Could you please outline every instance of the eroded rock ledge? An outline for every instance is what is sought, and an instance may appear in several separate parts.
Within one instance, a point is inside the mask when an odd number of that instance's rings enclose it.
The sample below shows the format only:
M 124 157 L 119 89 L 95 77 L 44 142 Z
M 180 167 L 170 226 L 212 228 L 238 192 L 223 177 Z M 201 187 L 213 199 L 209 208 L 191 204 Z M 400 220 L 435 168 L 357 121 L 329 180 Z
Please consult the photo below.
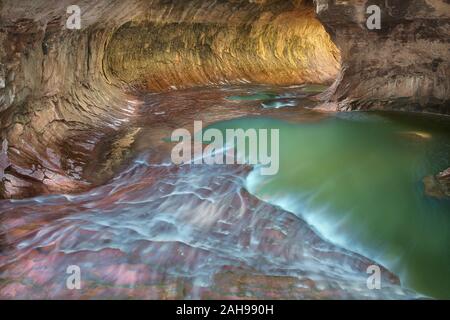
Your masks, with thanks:
M 406 1 L 402 0 L 344 1 L 316 0 L 318 17 L 323 23 L 341 52 L 342 58 L 342 67 L 336 82 L 322 98 L 328 102 L 322 107 L 333 110 L 386 109 L 433 112 L 450 114 L 450 1 L 434 0 L 422 0 Z M 371 5 L 378 5 L 381 9 L 381 29 L 368 30 L 366 23 L 368 15 L 365 10 Z

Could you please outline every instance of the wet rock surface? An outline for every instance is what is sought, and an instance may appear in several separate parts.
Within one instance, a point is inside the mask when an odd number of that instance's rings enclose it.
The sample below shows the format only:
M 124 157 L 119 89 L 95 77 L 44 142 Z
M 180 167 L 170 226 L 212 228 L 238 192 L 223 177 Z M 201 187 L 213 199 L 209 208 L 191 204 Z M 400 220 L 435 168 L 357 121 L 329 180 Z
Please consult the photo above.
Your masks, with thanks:
M 298 95 L 297 106 L 281 109 L 266 109 L 261 106 L 262 100 L 233 101 L 229 97 L 251 97 L 262 91 L 271 93 L 270 97 L 283 96 L 273 88 L 249 87 L 226 87 L 183 90 L 148 95 L 142 98 L 143 103 L 129 133 L 135 136 L 129 159 L 112 180 L 88 191 L 78 194 L 49 195 L 20 200 L 4 200 L 0 202 L 1 210 L 0 296 L 5 299 L 30 298 L 98 299 L 117 298 L 156 299 L 361 299 L 392 298 L 407 299 L 419 297 L 414 293 L 401 287 L 398 278 L 381 266 L 382 290 L 369 290 L 367 286 L 367 269 L 373 261 L 329 243 L 321 238 L 299 217 L 263 202 L 252 196 L 245 190 L 244 181 L 251 168 L 244 166 L 174 166 L 169 157 L 173 144 L 166 140 L 174 128 L 189 127 L 194 119 L 201 120 L 207 125 L 220 120 L 248 116 L 274 115 L 295 122 L 311 122 L 323 120 L 328 115 L 302 107 L 309 101 L 302 88 L 291 89 L 291 96 Z M 68 266 L 81 267 L 81 290 L 69 290 L 66 285 Z M 167 108 L 177 102 L 178 109 Z
M 112 182 L 88 193 L 71 196 L 52 196 L 2 203 L 2 240 L 0 297 L 5 298 L 96 298 L 179 299 L 214 298 L 281 299 L 410 298 L 416 295 L 400 287 L 398 279 L 387 270 L 382 269 L 382 290 L 367 290 L 367 266 L 374 264 L 370 260 L 327 243 L 319 237 L 298 217 L 262 202 L 251 196 L 243 189 L 243 178 L 248 170 L 242 167 L 174 166 L 152 164 L 150 154 L 135 162 Z M 81 290 L 68 290 L 66 286 L 67 266 L 80 266 L 82 276 Z

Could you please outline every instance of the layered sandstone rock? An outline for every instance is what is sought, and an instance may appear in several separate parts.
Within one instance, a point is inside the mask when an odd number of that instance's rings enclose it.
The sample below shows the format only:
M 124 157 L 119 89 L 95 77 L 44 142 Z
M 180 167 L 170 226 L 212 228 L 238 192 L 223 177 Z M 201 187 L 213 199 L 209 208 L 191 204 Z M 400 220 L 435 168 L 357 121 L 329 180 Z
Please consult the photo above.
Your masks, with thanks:
M 70 1 L 25 1 L 18 4 L 13 1 L 3 1 L 0 30 L 1 64 L 5 85 L 0 91 L 0 125 L 2 140 L 7 141 L 8 167 L 2 166 L 3 178 L 0 190 L 3 197 L 22 197 L 42 193 L 75 191 L 87 185 L 81 177 L 82 169 L 89 161 L 93 148 L 102 135 L 114 132 L 128 111 L 126 98 L 123 92 L 111 84 L 103 69 L 104 49 L 114 25 L 128 18 L 125 9 L 135 12 L 131 3 L 98 1 L 94 4 L 89 1 L 79 2 L 84 9 L 82 30 L 65 29 L 66 9 Z
M 289 1 L 273 1 L 266 5 L 250 3 L 236 7 L 236 3 L 232 2 L 210 7 L 200 4 L 196 11 L 191 8 L 180 10 L 176 6 L 169 18 L 151 11 L 144 18 L 130 22 L 120 27 L 113 36 L 106 52 L 107 64 L 112 74 L 127 84 L 136 86 L 141 89 L 154 91 L 189 87 L 197 85 L 232 83 L 259 83 L 285 85 L 304 83 L 331 83 L 335 78 L 339 69 L 339 52 L 321 24 L 316 18 L 313 6 L 295 5 Z
M 335 110 L 374 109 L 387 109 L 450 113 L 450 2 L 440 0 L 416 0 L 412 1 L 396 0 L 376 0 L 372 1 L 364 0 L 343 1 L 316 0 L 318 17 L 323 23 L 341 52 L 342 58 L 342 66 L 337 81 L 323 97 L 328 103 L 322 107 Z M 372 5 L 377 5 L 381 10 L 380 29 L 369 30 L 367 26 L 368 13 L 367 8 Z

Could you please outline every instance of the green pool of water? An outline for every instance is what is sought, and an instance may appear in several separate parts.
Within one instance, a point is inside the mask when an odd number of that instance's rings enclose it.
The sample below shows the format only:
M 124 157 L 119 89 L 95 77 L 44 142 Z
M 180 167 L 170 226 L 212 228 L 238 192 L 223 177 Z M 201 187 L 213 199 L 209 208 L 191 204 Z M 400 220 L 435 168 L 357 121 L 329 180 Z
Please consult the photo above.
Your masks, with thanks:
M 233 128 L 280 129 L 280 170 L 275 176 L 261 176 L 257 168 L 247 178 L 247 187 L 250 192 L 262 199 L 301 216 L 325 238 L 332 242 L 364 255 L 387 267 L 401 278 L 402 284 L 428 296 L 439 298 L 450 298 L 450 201 L 429 197 L 424 194 L 423 177 L 443 170 L 450 166 L 450 120 L 443 118 L 402 114 L 348 113 L 313 123 L 294 123 L 268 118 L 245 118 L 217 123 L 213 126 L 220 129 Z

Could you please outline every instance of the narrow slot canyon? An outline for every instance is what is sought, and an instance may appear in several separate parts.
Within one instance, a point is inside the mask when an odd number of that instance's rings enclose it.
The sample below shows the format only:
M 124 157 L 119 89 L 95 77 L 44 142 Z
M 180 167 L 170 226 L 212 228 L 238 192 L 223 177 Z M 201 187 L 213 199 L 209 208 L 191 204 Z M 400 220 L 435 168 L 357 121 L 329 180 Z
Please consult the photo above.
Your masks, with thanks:
M 386 1 L 350 0 L 178 0 L 20 1 L 2 0 L 0 10 L 0 299 L 390 299 L 449 298 L 450 188 L 450 3 L 442 0 Z M 265 177 L 256 163 L 213 164 L 173 164 L 174 132 L 181 128 L 191 133 L 193 139 L 209 130 L 223 137 L 228 129 L 280 133 L 277 158 L 271 143 L 271 160 L 277 159 L 277 174 Z M 67 267 L 75 265 L 83 271 L 81 290 L 66 289 Z M 381 9 L 381 29 L 368 30 L 366 9 L 373 4 Z M 368 268 L 375 265 L 381 270 L 381 289 L 373 290 L 368 287 Z M 68 7 L 75 5 L 80 8 L 80 28 L 70 29 Z M 218 139 L 201 142 L 205 146 L 218 143 Z M 197 121 L 204 126 L 196 132 Z

